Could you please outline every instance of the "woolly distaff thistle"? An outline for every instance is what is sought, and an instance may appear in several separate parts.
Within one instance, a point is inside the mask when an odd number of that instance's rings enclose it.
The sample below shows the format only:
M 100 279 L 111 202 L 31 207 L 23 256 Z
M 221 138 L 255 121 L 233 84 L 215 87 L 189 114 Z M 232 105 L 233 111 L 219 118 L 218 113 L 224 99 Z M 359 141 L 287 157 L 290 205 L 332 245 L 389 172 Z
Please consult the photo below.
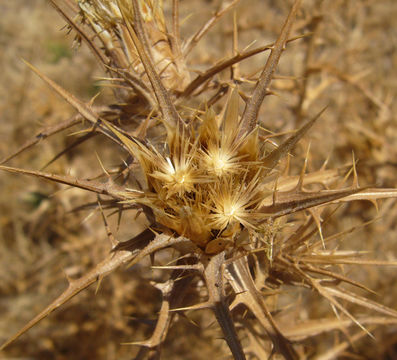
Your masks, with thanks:
M 76 294 L 123 264 L 131 265 L 166 248 L 176 249 L 175 263 L 160 268 L 173 270 L 167 282 L 156 286 L 163 292 L 163 303 L 153 335 L 148 341 L 134 343 L 159 352 L 176 312 L 208 308 L 213 311 L 234 359 L 245 359 L 248 352 L 259 359 L 276 352 L 288 359 L 299 358 L 297 340 L 355 323 L 366 331 L 362 322 L 349 312 L 341 300 L 363 306 L 395 319 L 397 312 L 344 289 L 340 285 L 348 284 L 361 288 L 365 287 L 327 266 L 351 262 L 352 253 L 324 250 L 330 238 L 323 238 L 321 232 L 321 215 L 328 217 L 324 205 L 361 199 L 372 200 L 396 196 L 395 190 L 358 188 L 354 163 L 351 170 L 339 169 L 306 173 L 304 166 L 300 175 L 291 176 L 282 169 L 281 162 L 320 117 L 321 112 L 271 151 L 265 145 L 266 138 L 257 122 L 260 108 L 290 34 L 301 1 L 295 2 L 276 42 L 270 46 L 237 55 L 190 81 L 186 58 L 191 48 L 201 35 L 197 34 L 182 46 L 179 38 L 177 0 L 173 4 L 173 31 L 169 33 L 165 25 L 161 2 L 131 0 L 99 1 L 71 1 L 51 1 L 105 66 L 113 82 L 120 82 L 123 86 L 115 91 L 117 104 L 104 108 L 97 108 L 83 103 L 32 67 L 49 85 L 75 107 L 79 114 L 65 128 L 85 119 L 91 123 L 90 134 L 98 132 L 111 139 L 128 153 L 127 165 L 113 179 L 133 170 L 135 188 L 111 182 L 104 184 L 40 172 L 1 166 L 2 170 L 27 174 L 78 187 L 109 198 L 108 207 L 125 206 L 139 210 L 146 215 L 150 227 L 129 241 L 116 244 L 107 258 L 87 274 L 70 282 L 68 289 L 4 344 L 3 348 Z M 218 115 L 210 107 L 192 119 L 181 119 L 180 110 L 183 103 L 218 72 L 254 54 L 266 50 L 272 50 L 251 95 L 246 102 L 243 113 L 239 111 L 240 95 L 238 86 L 230 86 L 227 103 Z M 277 317 L 266 301 L 283 285 L 292 285 L 310 288 L 329 301 L 333 308 L 344 315 L 326 328 L 307 330 L 304 334 L 280 327 Z M 159 142 L 147 136 L 147 129 L 155 126 L 159 118 L 167 131 L 164 140 Z M 129 132 L 117 125 L 116 120 L 127 118 L 139 123 L 135 131 Z M 184 303 L 185 294 L 193 289 L 202 301 L 192 306 Z M 65 10 L 67 6 L 79 14 L 87 29 L 83 30 Z M 354 176 L 353 186 L 342 188 L 345 172 Z M 248 309 L 252 316 L 245 316 L 236 310 L 240 305 Z M 102 46 L 102 51 L 87 34 L 96 34 Z M 205 300 L 196 278 L 202 279 L 206 290 Z M 283 230 L 287 223 L 296 230 L 287 236 Z M 248 339 L 242 344 L 240 327 L 245 329 Z M 293 215 L 306 210 L 306 216 L 298 220 Z M 214 20 L 232 4 L 227 4 L 215 15 Z M 314 184 L 318 190 L 305 190 Z M 376 323 L 375 319 L 366 319 L 367 323 Z

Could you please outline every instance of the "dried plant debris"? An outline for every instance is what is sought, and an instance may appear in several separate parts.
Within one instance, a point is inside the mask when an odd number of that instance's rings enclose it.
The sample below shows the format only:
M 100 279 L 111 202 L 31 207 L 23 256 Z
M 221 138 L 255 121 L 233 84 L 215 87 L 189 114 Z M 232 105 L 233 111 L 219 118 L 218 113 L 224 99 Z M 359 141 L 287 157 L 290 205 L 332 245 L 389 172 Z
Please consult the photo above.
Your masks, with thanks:
M 337 223 L 340 209 L 357 200 L 366 200 L 377 206 L 377 200 L 397 197 L 397 190 L 392 187 L 359 186 L 355 156 L 349 166 L 308 168 L 310 149 L 306 139 L 327 112 L 326 107 L 307 120 L 308 101 L 313 102 L 316 96 L 308 85 L 309 76 L 325 67 L 313 64 L 320 15 L 314 14 L 309 22 L 300 11 L 301 1 L 294 1 L 274 43 L 238 51 L 238 28 L 235 15 L 233 33 L 233 55 L 216 62 L 195 76 L 190 69 L 190 55 L 220 18 L 236 5 L 239 1 L 221 1 L 218 10 L 188 39 L 181 38 L 178 0 L 165 4 L 161 1 L 139 0 L 50 0 L 52 4 L 65 20 L 77 43 L 85 43 L 101 65 L 105 74 L 103 79 L 113 91 L 112 101 L 97 106 L 95 98 L 88 102 L 82 101 L 31 64 L 25 64 L 76 110 L 76 115 L 42 131 L 12 154 L 4 157 L 0 169 L 7 172 L 28 175 L 96 194 L 97 200 L 75 209 L 93 208 L 100 214 L 112 246 L 111 251 L 91 270 L 78 277 L 70 278 L 68 288 L 1 346 L 2 351 L 31 328 L 77 294 L 121 267 L 132 267 L 150 257 L 152 268 L 162 273 L 150 283 L 161 292 L 161 304 L 152 335 L 146 340 L 131 339 L 130 345 L 142 347 L 136 358 L 161 358 L 170 327 L 177 327 L 182 318 L 210 310 L 218 326 L 206 329 L 215 341 L 221 335 L 234 359 L 306 358 L 312 355 L 310 345 L 335 333 L 334 344 L 314 354 L 320 358 L 335 358 L 364 336 L 371 338 L 377 327 L 397 324 L 397 311 L 372 299 L 373 293 L 365 283 L 349 276 L 346 265 L 397 266 L 397 261 L 372 259 L 359 248 L 346 249 L 340 245 L 346 236 L 363 226 L 357 225 L 329 234 L 327 224 Z M 307 49 L 304 76 L 294 109 L 296 130 L 277 133 L 266 130 L 260 120 L 267 108 L 262 105 L 264 99 L 276 91 L 272 86 L 283 52 L 295 41 L 306 42 Z M 44 170 L 48 165 L 95 137 L 105 137 L 121 149 L 122 161 L 110 170 L 101 164 L 104 174 L 92 179 L 56 174 Z M 67 129 L 80 126 L 77 139 L 50 160 L 40 171 L 8 166 L 8 162 L 45 139 Z M 112 215 L 144 219 L 145 228 L 127 241 L 118 241 L 107 223 Z M 266 51 L 270 53 L 258 75 L 246 74 L 239 67 L 245 59 Z M 327 68 L 333 75 L 353 84 L 368 97 L 375 99 L 352 78 Z M 219 76 L 228 71 L 230 76 L 221 82 Z M 331 311 L 318 310 L 327 303 Z M 296 149 L 304 142 L 308 150 Z M 319 305 L 311 304 L 310 295 Z M 386 105 L 376 102 L 381 109 Z

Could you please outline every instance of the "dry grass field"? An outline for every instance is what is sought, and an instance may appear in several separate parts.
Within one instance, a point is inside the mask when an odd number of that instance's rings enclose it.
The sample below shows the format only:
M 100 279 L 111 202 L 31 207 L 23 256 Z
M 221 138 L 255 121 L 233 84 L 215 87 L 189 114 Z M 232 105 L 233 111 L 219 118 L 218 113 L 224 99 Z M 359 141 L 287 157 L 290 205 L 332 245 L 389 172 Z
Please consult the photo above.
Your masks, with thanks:
M 258 116 L 259 140 L 265 143 L 261 149 L 269 153 L 327 106 L 325 111 L 276 168 L 279 173 L 299 176 L 304 165 L 306 174 L 319 173 L 323 184 L 335 177 L 329 189 L 346 189 L 358 185 L 364 189 L 386 189 L 383 195 L 364 195 L 357 201 L 331 202 L 325 206 L 304 206 L 302 211 L 278 218 L 259 233 L 273 241 L 248 255 L 239 248 L 235 254 L 249 258 L 249 270 L 257 275 L 255 265 L 261 253 L 266 262 L 266 271 L 255 279 L 270 315 L 269 328 L 263 327 L 256 313 L 240 304 L 231 311 L 237 332 L 247 359 L 287 358 L 296 359 L 397 359 L 397 201 L 392 189 L 397 188 L 397 2 L 393 0 L 303 0 L 285 48 Z M 159 111 L 153 116 L 139 97 L 128 92 L 128 84 L 110 80 L 109 69 L 103 66 L 84 40 L 79 44 L 75 30 L 65 27 L 65 21 L 48 0 L 0 0 L 0 163 L 5 166 L 65 175 L 72 178 L 104 182 L 109 176 L 119 186 L 130 188 L 142 180 L 129 174 L 133 157 L 115 141 L 103 129 L 92 135 L 90 121 L 83 120 L 70 124 L 78 111 L 24 63 L 22 59 L 99 113 L 110 123 L 135 136 L 147 117 L 161 118 Z M 3 343 L 68 288 L 68 279 L 79 279 L 108 256 L 114 239 L 122 243 L 141 233 L 148 225 L 146 212 L 133 206 L 122 212 L 105 196 L 33 176 L 12 173 L 0 169 L 0 342 Z M 184 359 L 230 359 L 232 355 L 211 307 L 198 310 L 175 311 L 163 340 L 152 349 L 131 344 L 151 338 L 163 302 L 161 286 L 169 280 L 171 272 L 158 266 L 172 264 L 179 249 L 168 248 L 129 267 L 125 264 L 65 303 L 0 352 L 1 359 Z M 240 116 L 269 56 L 269 51 L 261 52 L 217 73 L 189 95 L 177 97 L 195 77 L 225 59 L 276 41 L 293 3 L 289 0 L 179 0 L 179 16 L 182 47 L 218 11 L 235 2 L 197 42 L 176 75 L 166 67 L 162 81 L 174 97 L 178 112 L 186 119 L 203 120 L 207 103 L 220 115 L 229 99 L 229 87 L 239 84 Z M 300 278 L 274 267 L 290 257 L 284 252 L 276 262 L 272 252 L 283 239 L 290 238 L 309 221 L 313 232 L 302 245 L 308 249 L 291 259 L 296 273 L 309 271 Z M 193 280 L 180 308 L 204 302 L 210 291 L 203 284 L 205 278 Z M 164 139 L 164 125 L 147 121 L 147 136 L 154 142 Z M 336 305 L 315 284 L 340 291 Z M 164 0 L 164 16 L 170 29 L 173 0 Z M 226 288 L 229 304 L 240 294 L 230 284 Z M 274 340 L 270 318 L 275 319 L 281 334 Z M 306 191 L 320 191 L 318 183 L 307 184 Z M 55 4 L 78 3 L 73 0 L 54 0 Z M 120 173 L 127 169 L 128 173 L 121 184 Z M 310 246 L 325 242 L 325 248 Z M 178 235 L 187 235 L 169 226 Z M 75 21 L 82 26 L 81 17 Z

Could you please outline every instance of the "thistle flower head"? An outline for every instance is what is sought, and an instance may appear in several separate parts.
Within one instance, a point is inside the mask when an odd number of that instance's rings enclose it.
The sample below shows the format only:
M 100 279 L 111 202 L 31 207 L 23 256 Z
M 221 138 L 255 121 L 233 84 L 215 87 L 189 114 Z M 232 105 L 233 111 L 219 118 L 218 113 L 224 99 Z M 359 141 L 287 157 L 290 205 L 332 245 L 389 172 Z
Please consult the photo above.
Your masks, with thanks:
M 251 147 L 258 146 L 256 130 L 250 135 L 240 134 L 241 126 L 238 111 L 238 90 L 234 89 L 227 104 L 225 114 L 218 126 L 213 110 L 208 110 L 198 128 L 192 130 L 166 127 L 167 133 L 167 143 L 155 147 L 122 137 L 132 155 L 139 159 L 147 182 L 145 205 L 149 206 L 155 214 L 160 214 L 157 219 L 160 224 L 188 238 L 194 243 L 205 250 L 208 243 L 231 233 L 226 228 L 234 228 L 237 235 L 244 228 L 255 229 L 256 225 L 264 221 L 267 215 L 261 215 L 258 211 L 263 196 L 260 183 L 263 166 L 260 149 Z M 164 149 L 165 154 L 156 149 Z M 130 199 L 139 203 L 140 199 Z M 220 246 L 216 252 L 223 251 Z

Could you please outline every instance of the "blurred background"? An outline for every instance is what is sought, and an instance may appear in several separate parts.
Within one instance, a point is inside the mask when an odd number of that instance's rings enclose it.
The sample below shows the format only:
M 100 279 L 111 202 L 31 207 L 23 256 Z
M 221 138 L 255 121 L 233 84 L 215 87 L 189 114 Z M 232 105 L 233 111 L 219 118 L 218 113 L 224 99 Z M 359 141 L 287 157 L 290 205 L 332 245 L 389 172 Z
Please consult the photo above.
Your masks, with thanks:
M 304 0 L 292 35 L 312 32 L 313 36 L 290 43 L 283 55 L 272 88 L 275 94 L 265 100 L 260 120 L 264 127 L 274 132 L 291 131 L 328 104 L 328 109 L 296 151 L 295 173 L 299 172 L 310 139 L 309 170 L 318 169 L 326 159 L 330 168 L 352 163 L 352 151 L 357 160 L 360 185 L 397 188 L 397 25 L 397 2 L 393 0 Z M 111 247 L 99 213 L 78 206 L 96 201 L 96 197 L 82 191 L 19 175 L 0 173 L 0 338 L 1 343 L 21 327 L 67 287 L 67 276 L 76 277 L 83 274 L 101 260 Z M 104 74 L 86 46 L 77 47 L 73 33 L 68 33 L 63 20 L 46 0 L 0 0 L 0 159 L 4 158 L 35 137 L 44 137 L 45 130 L 73 116 L 75 111 L 20 61 L 25 59 L 73 94 L 86 101 L 101 92 L 95 103 L 104 103 L 111 98 L 111 92 L 100 79 Z M 94 286 L 78 295 L 7 348 L 0 356 L 6 359 L 131 359 L 138 355 L 139 348 L 120 344 L 144 339 L 150 336 L 161 303 L 160 292 L 149 284 L 152 279 L 160 280 L 164 275 L 159 271 L 151 270 L 147 260 L 138 266 L 118 271 L 105 279 L 96 294 Z M 368 257 L 383 260 L 397 260 L 397 202 L 392 200 L 379 201 L 379 212 L 372 203 L 358 202 L 343 206 L 324 231 L 329 234 L 378 218 L 375 222 L 347 236 L 341 247 L 368 252 Z M 172 327 L 163 348 L 162 359 L 184 359 L 227 358 L 228 351 L 207 314 L 203 312 L 180 318 L 177 325 Z M 273 42 L 276 38 L 292 2 L 288 0 L 273 1 L 242 0 L 235 6 L 240 50 Z M 91 178 L 101 173 L 100 159 L 106 169 L 122 161 L 122 153 L 108 140 L 96 138 L 68 152 L 45 170 L 60 174 L 67 173 L 80 178 Z M 201 71 L 222 58 L 232 55 L 233 21 L 234 11 L 230 10 L 190 54 L 189 63 L 192 71 Z M 348 274 L 374 290 L 373 299 L 396 309 L 395 268 L 368 267 L 350 268 Z M 73 140 L 72 134 L 75 128 L 40 141 L 36 146 L 13 159 L 7 165 L 29 169 L 40 169 Z M 373 328 L 378 344 L 365 335 L 354 348 L 360 359 L 397 359 L 397 327 Z M 222 1 L 180 0 L 181 33 L 185 39 L 193 34 L 220 5 Z M 119 241 L 126 240 L 141 230 L 144 225 L 131 214 L 118 225 L 116 218 L 109 225 Z M 240 76 L 255 76 L 264 64 L 267 54 L 262 54 L 240 63 Z M 330 341 L 320 336 L 307 344 L 313 356 L 322 352 Z M 231 75 L 229 70 L 218 75 L 220 83 Z M 164 0 L 166 15 L 170 15 L 170 1 Z M 312 303 L 312 309 L 321 308 L 321 304 Z

